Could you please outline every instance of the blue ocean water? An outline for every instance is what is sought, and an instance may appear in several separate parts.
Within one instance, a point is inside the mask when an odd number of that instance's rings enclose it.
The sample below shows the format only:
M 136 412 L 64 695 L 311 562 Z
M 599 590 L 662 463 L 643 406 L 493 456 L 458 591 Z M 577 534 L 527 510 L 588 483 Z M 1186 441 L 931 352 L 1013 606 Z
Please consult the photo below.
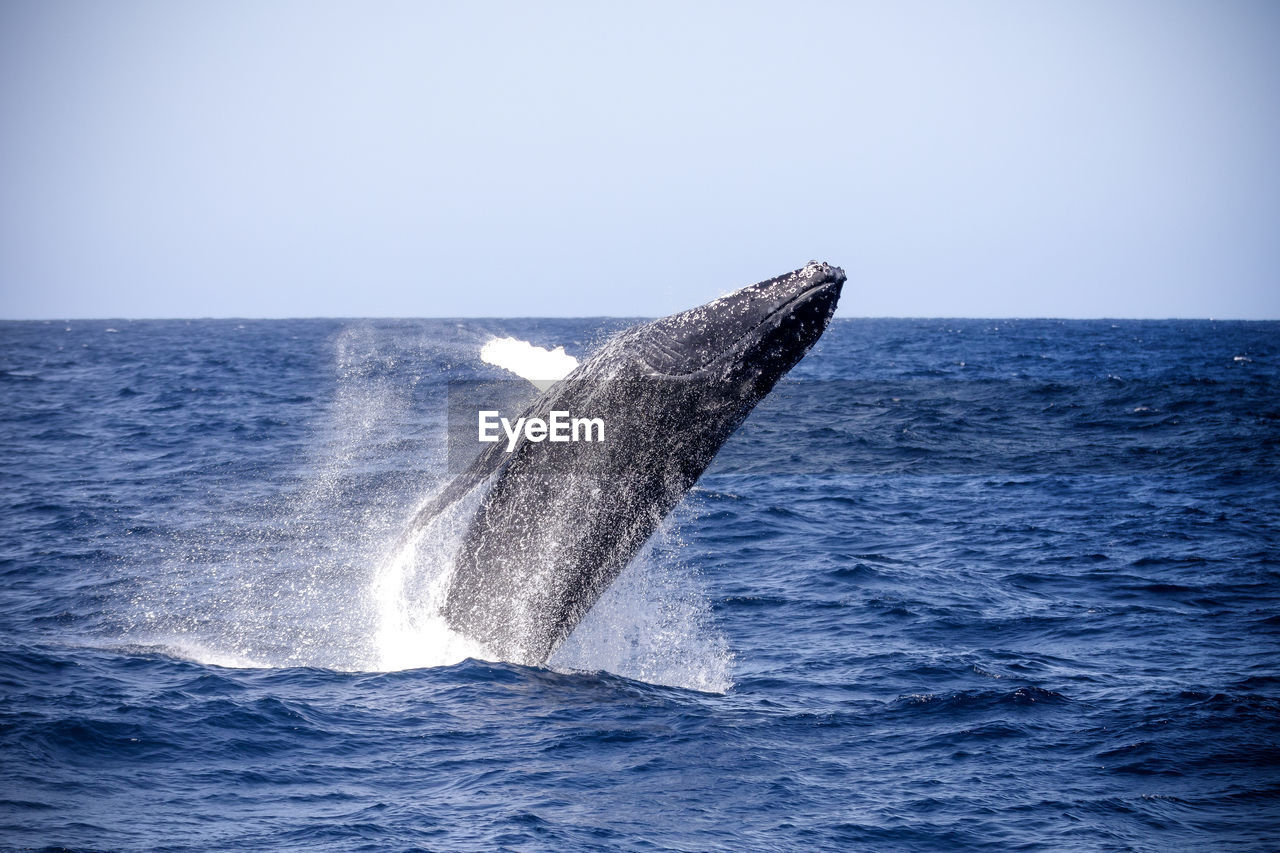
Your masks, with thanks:
M 0 323 L 0 847 L 89 850 L 952 850 L 1277 850 L 1280 817 L 1280 323 L 1166 321 L 840 320 L 725 448 L 719 461 L 546 669 L 475 660 L 453 646 L 429 613 L 440 565 L 396 552 L 407 517 L 443 481 L 446 384 L 494 374 L 477 352 L 495 334 L 586 354 L 622 321 L 111 321 Z

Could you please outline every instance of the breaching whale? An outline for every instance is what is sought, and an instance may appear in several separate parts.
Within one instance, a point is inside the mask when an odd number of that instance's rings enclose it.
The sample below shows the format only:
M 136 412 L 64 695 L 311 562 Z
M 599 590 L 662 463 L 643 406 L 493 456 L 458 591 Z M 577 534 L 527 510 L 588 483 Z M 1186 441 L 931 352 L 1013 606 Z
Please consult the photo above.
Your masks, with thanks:
M 754 407 L 818 340 L 830 320 L 846 277 L 842 269 L 812 261 L 799 270 L 751 285 L 702 306 L 622 331 L 530 405 L 524 416 L 546 418 L 551 411 L 584 413 L 603 420 L 608 435 L 602 443 L 554 443 L 521 437 L 510 452 L 505 441 L 488 445 L 465 470 L 417 512 L 409 531 L 416 531 L 477 487 L 489 484 L 459 546 L 442 609 L 452 629 L 479 641 L 504 661 L 541 666 L 631 560 Z

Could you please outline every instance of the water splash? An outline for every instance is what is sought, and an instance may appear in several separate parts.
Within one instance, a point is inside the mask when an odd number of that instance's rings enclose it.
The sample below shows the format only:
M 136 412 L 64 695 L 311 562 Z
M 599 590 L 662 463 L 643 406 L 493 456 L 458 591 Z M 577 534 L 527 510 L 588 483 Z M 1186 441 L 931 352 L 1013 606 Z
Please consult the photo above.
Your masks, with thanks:
M 383 671 L 453 665 L 467 658 L 494 659 L 482 645 L 452 630 L 440 614 L 452 574 L 453 556 L 462 541 L 466 521 L 475 510 L 482 494 L 478 491 L 444 512 L 400 542 L 378 568 L 369 589 L 377 617 L 375 641 L 377 669 Z
M 564 644 L 551 657 L 547 665 L 559 671 L 589 671 L 604 670 L 636 680 L 722 694 L 732 688 L 734 655 L 715 624 L 708 597 L 696 574 L 678 558 L 683 546 L 678 535 L 681 524 L 688 523 L 687 513 L 679 513 L 664 523 L 646 546 L 600 598 Z
M 710 604 L 695 574 L 679 561 L 679 520 L 666 522 L 652 540 L 607 591 L 546 665 L 559 672 L 604 671 L 650 683 L 723 694 L 732 686 L 733 653 L 713 622 Z M 378 670 L 394 670 L 455 664 L 465 659 L 498 660 L 498 656 L 479 643 L 452 630 L 441 614 L 453 568 L 453 556 L 464 537 L 467 523 L 483 496 L 481 489 L 443 513 L 400 545 L 382 565 L 371 589 L 378 611 Z
M 346 671 L 384 671 L 452 665 L 468 658 L 493 661 L 497 657 L 477 642 L 452 631 L 440 614 L 457 549 L 484 492 L 480 489 L 407 537 L 403 531 L 416 506 L 444 484 L 444 380 L 457 365 L 478 365 L 479 333 L 465 329 L 448 340 L 424 335 L 422 329 L 385 329 L 365 323 L 345 329 L 333 339 L 335 389 L 292 470 L 266 472 L 262 488 L 228 490 L 239 496 L 219 505 L 219 495 L 204 495 L 188 512 L 190 526 L 172 533 L 159 556 L 165 571 L 140 573 L 147 578 L 134 594 L 134 614 L 121 631 L 130 645 L 162 648 L 174 656 L 219 666 L 265 668 L 307 666 Z M 693 572 L 679 562 L 678 522 L 670 522 L 612 586 L 548 665 L 560 671 L 606 671 L 647 682 L 722 693 L 731 685 L 732 657 Z

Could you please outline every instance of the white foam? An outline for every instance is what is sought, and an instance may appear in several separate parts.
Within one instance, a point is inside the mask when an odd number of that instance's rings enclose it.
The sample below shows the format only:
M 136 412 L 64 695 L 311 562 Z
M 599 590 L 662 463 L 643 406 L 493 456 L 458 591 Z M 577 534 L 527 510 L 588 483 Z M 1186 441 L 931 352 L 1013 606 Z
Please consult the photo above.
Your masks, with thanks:
M 172 639 L 158 647 L 165 653 L 173 657 L 198 663 L 233 669 L 265 669 L 274 668 L 271 664 L 243 654 L 212 648 L 194 640 L 184 639 Z
M 545 390 L 572 372 L 578 365 L 578 360 L 565 352 L 563 346 L 549 350 L 512 337 L 492 337 L 482 348 L 480 354 L 482 361 L 507 370 L 531 382 L 541 390 Z
M 452 574 L 453 557 L 460 542 L 463 523 L 474 510 L 476 502 L 473 498 L 447 510 L 405 541 L 378 568 L 369 591 L 377 621 L 374 645 L 376 657 L 372 669 L 387 671 L 453 665 L 468 658 L 496 660 L 481 644 L 452 630 L 440 613 Z
M 606 671 L 644 682 L 723 694 L 732 687 L 735 657 L 715 621 L 709 599 L 695 573 L 677 558 L 679 519 L 665 521 L 649 543 L 605 592 L 564 644 L 551 656 L 547 666 L 558 671 Z

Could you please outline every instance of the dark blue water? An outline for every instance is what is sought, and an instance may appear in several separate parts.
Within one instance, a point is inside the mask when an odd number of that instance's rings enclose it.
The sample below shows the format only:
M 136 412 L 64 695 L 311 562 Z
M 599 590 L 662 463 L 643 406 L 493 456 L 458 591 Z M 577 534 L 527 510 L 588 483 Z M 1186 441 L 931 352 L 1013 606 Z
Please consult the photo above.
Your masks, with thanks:
M 396 551 L 405 520 L 443 477 L 446 382 L 493 375 L 477 351 L 495 333 L 586 354 L 618 321 L 304 321 L 0 323 L 0 847 L 77 849 L 784 850 L 1275 850 L 1280 824 L 1280 323 L 841 320 L 742 430 L 668 525 L 544 670 L 462 658 L 429 613 L 440 565 Z

